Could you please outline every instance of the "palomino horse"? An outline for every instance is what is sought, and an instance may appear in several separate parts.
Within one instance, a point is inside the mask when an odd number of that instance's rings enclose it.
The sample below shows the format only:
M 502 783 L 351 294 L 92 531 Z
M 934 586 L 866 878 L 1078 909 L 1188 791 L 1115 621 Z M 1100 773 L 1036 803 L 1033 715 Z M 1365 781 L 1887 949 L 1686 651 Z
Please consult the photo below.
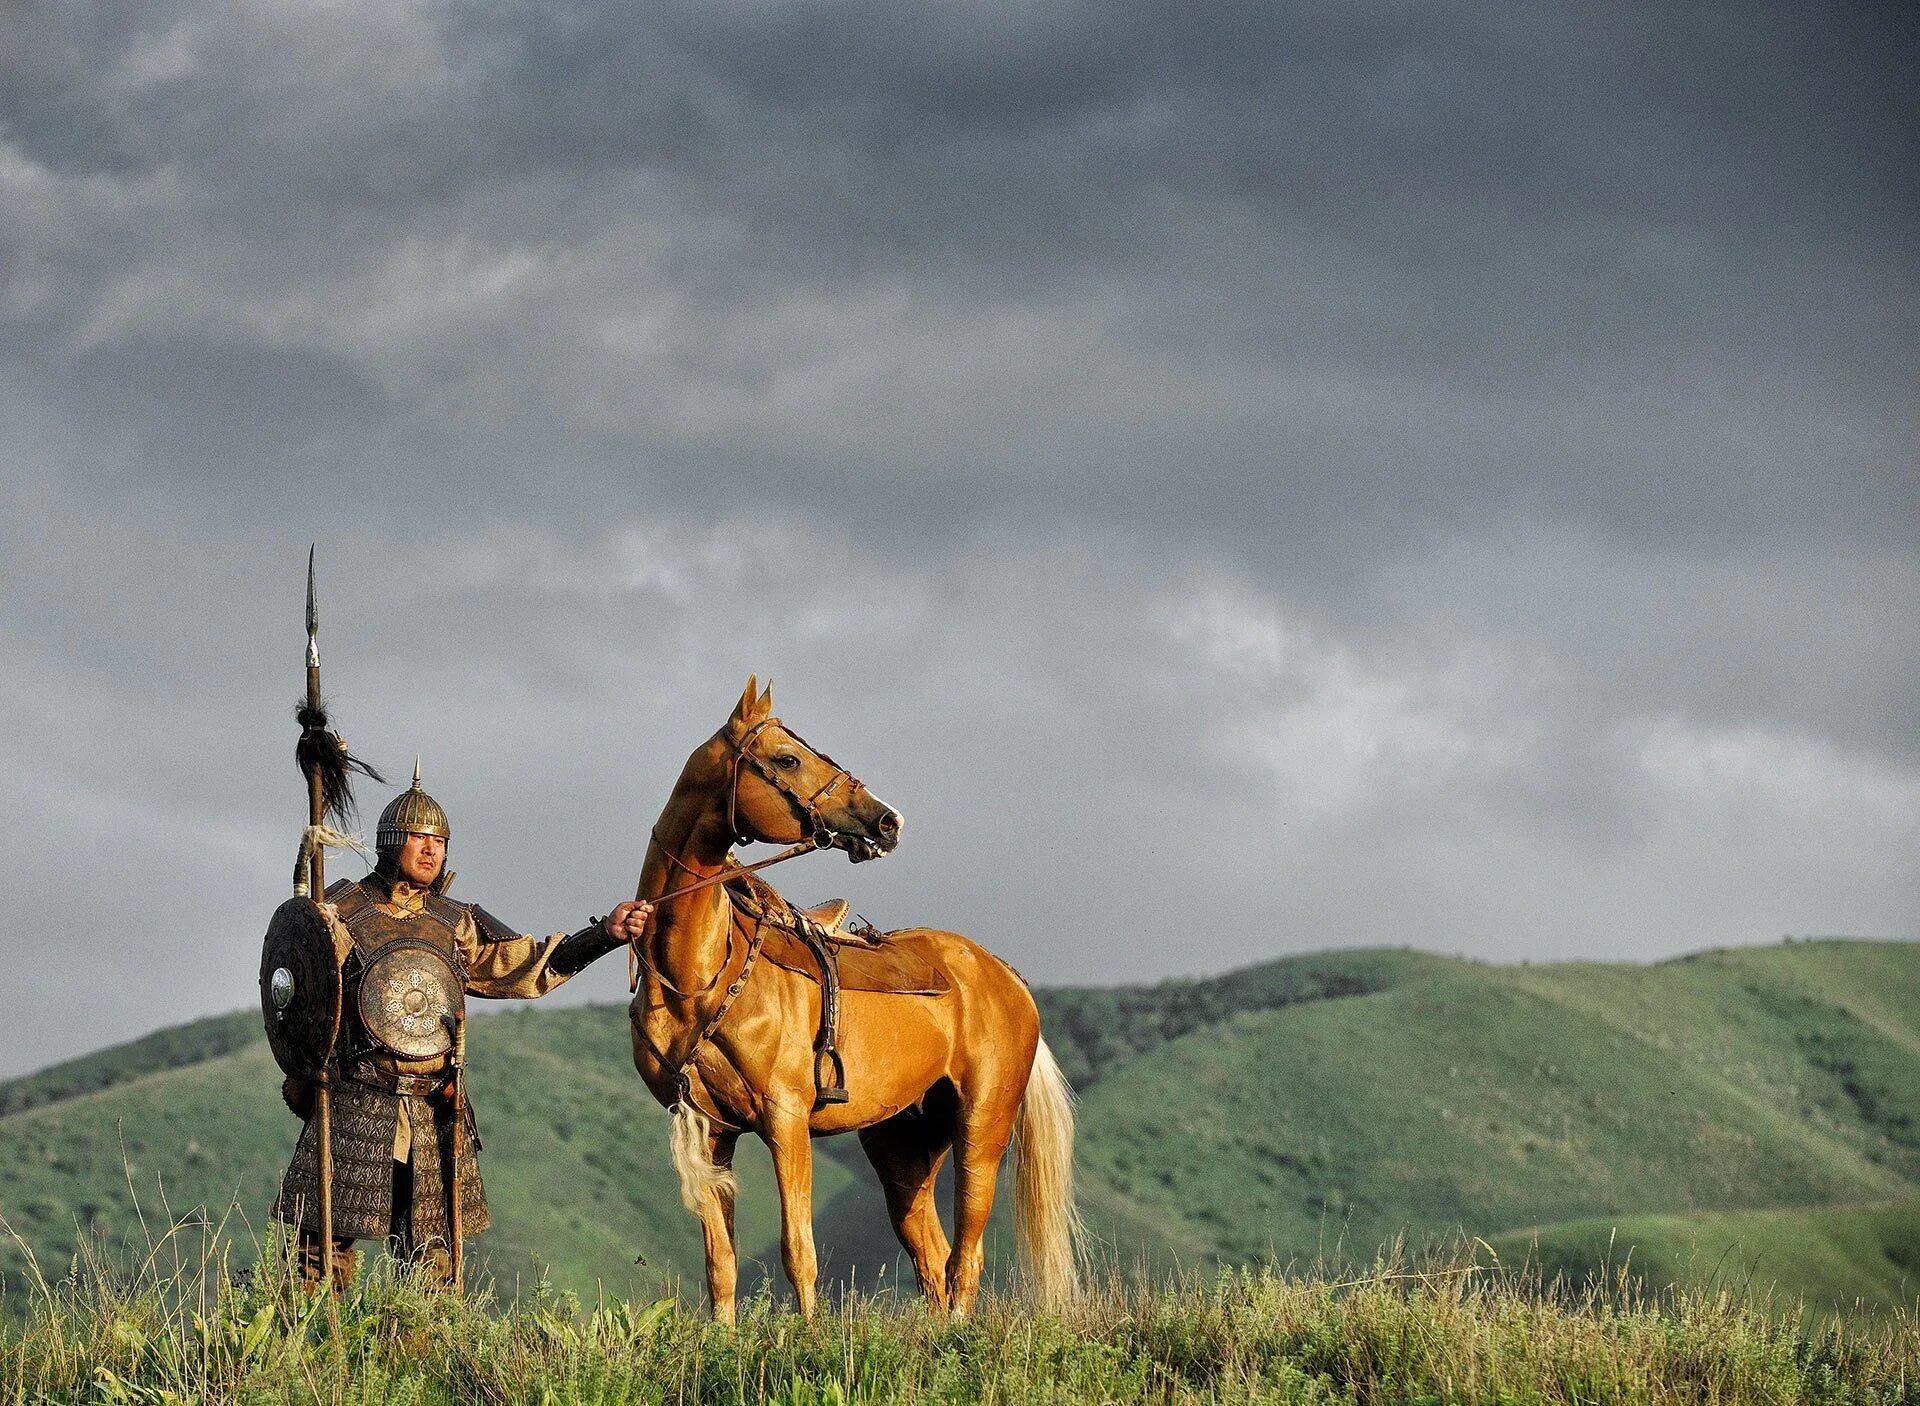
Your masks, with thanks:
M 1025 1284 L 1045 1304 L 1059 1304 L 1075 1292 L 1079 1224 L 1072 1199 L 1072 1095 L 1040 1033 L 1037 1006 L 1013 969 L 962 935 L 923 928 L 891 933 L 886 940 L 933 963 L 947 976 L 948 994 L 933 997 L 846 990 L 839 1021 L 848 1101 L 816 1107 L 818 1070 L 813 1048 L 822 999 L 818 984 L 758 957 L 760 915 L 720 884 L 674 893 L 734 867 L 728 851 L 736 842 L 814 842 L 847 850 L 856 861 L 889 852 L 898 842 L 900 816 L 772 716 L 772 698 L 751 679 L 728 723 L 691 755 L 654 830 L 638 891 L 646 899 L 665 895 L 636 954 L 636 994 L 630 1008 L 635 1064 L 654 1095 L 673 1111 L 673 1152 L 683 1200 L 703 1225 L 708 1287 L 715 1317 L 733 1322 L 737 1279 L 732 1161 L 737 1138 L 750 1130 L 768 1144 L 778 1185 L 784 1266 L 804 1315 L 814 1311 L 817 1267 L 811 1220 L 812 1137 L 856 1131 L 881 1181 L 893 1226 L 913 1261 L 922 1295 L 958 1315 L 971 1310 L 984 1266 L 982 1245 L 1003 1152 L 1016 1139 L 1016 1217 Z M 934 1203 L 936 1172 L 951 1149 L 955 1157 L 954 1240 L 951 1252 Z

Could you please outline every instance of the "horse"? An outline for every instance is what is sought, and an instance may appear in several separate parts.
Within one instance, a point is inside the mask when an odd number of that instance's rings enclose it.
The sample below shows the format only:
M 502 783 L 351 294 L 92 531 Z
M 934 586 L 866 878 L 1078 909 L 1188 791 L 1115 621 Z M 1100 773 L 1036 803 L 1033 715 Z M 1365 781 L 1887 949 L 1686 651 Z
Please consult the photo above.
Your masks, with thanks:
M 764 907 L 743 894 L 730 849 L 751 842 L 840 848 L 856 863 L 881 856 L 898 845 L 901 815 L 773 716 L 771 692 L 751 678 L 727 723 L 691 754 L 651 834 L 637 896 L 657 903 L 645 936 L 634 943 L 631 1018 L 633 1062 L 652 1094 L 670 1110 L 671 1152 L 683 1202 L 702 1225 L 708 1298 L 716 1320 L 734 1323 L 737 1274 L 732 1163 L 737 1138 L 750 1131 L 767 1144 L 777 1180 L 783 1265 L 803 1316 L 815 1311 L 817 1267 L 811 1216 L 812 1138 L 855 1131 L 881 1182 L 892 1227 L 912 1260 L 919 1290 L 937 1308 L 963 1318 L 974 1306 L 984 1265 L 983 1241 L 1004 1151 L 1014 1141 L 1016 1219 L 1022 1286 L 1044 1306 L 1062 1306 L 1076 1293 L 1082 1236 L 1072 1190 L 1073 1094 L 1043 1038 L 1033 996 L 1015 970 L 961 934 L 918 927 L 886 934 L 885 945 L 929 962 L 946 977 L 947 993 L 935 996 L 845 990 L 840 1015 L 845 1102 L 819 1102 L 822 1080 L 813 1038 L 821 1016 L 822 986 L 757 956 L 777 895 Z M 950 1151 L 955 1158 L 953 1240 L 950 1248 L 934 1201 L 936 1174 Z

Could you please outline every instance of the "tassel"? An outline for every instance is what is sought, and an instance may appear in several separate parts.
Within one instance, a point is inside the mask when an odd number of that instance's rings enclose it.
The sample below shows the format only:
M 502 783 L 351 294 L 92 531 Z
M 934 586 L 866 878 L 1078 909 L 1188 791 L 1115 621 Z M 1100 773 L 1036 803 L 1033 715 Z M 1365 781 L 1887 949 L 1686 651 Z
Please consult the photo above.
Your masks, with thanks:
M 351 756 L 343 740 L 328 728 L 329 720 L 324 699 L 314 708 L 303 697 L 296 705 L 296 719 L 303 729 L 296 746 L 296 762 L 303 777 L 319 775 L 323 819 L 329 819 L 343 827 L 351 823 L 358 811 L 350 783 L 355 772 L 384 785 L 384 777 L 369 764 Z

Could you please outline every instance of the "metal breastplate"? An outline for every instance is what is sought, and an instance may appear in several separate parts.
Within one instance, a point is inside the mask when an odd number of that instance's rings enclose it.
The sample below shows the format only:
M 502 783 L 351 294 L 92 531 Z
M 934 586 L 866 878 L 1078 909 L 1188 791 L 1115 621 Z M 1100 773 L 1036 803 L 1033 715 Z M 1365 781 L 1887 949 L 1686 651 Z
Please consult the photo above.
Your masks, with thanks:
M 421 910 L 408 916 L 382 909 L 374 895 L 358 884 L 338 900 L 340 916 L 355 944 L 346 966 L 344 1000 L 358 1053 L 373 1048 L 407 1060 L 431 1059 L 448 1053 L 452 1044 L 451 1023 L 463 1013 L 465 977 L 454 936 L 462 911 L 459 905 L 437 895 L 428 895 Z

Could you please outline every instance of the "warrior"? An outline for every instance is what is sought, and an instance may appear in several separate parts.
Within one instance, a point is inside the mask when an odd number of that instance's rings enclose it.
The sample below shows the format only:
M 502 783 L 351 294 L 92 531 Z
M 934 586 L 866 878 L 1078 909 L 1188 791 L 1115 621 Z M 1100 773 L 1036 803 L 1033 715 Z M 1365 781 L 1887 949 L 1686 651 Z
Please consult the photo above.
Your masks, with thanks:
M 517 934 L 481 908 L 446 896 L 453 874 L 445 868 L 450 829 L 445 809 L 423 790 L 417 761 L 412 786 L 383 809 L 376 832 L 377 865 L 364 879 L 336 881 L 325 890 L 336 946 L 345 949 L 339 972 L 342 1017 L 331 1060 L 332 1243 L 324 1245 L 319 1213 L 322 1161 L 314 1082 L 294 1077 L 283 1084 L 283 1098 L 305 1123 L 272 1214 L 295 1227 L 302 1276 L 314 1287 L 329 1278 L 336 1293 L 354 1276 L 356 1240 L 384 1241 L 392 1254 L 436 1284 L 458 1286 L 459 1242 L 488 1228 L 489 1216 L 475 1155 L 481 1146 L 459 1075 L 464 1056 L 464 996 L 528 1000 L 548 993 L 604 955 L 641 937 L 652 911 L 649 903 L 628 901 L 576 932 L 542 938 Z

